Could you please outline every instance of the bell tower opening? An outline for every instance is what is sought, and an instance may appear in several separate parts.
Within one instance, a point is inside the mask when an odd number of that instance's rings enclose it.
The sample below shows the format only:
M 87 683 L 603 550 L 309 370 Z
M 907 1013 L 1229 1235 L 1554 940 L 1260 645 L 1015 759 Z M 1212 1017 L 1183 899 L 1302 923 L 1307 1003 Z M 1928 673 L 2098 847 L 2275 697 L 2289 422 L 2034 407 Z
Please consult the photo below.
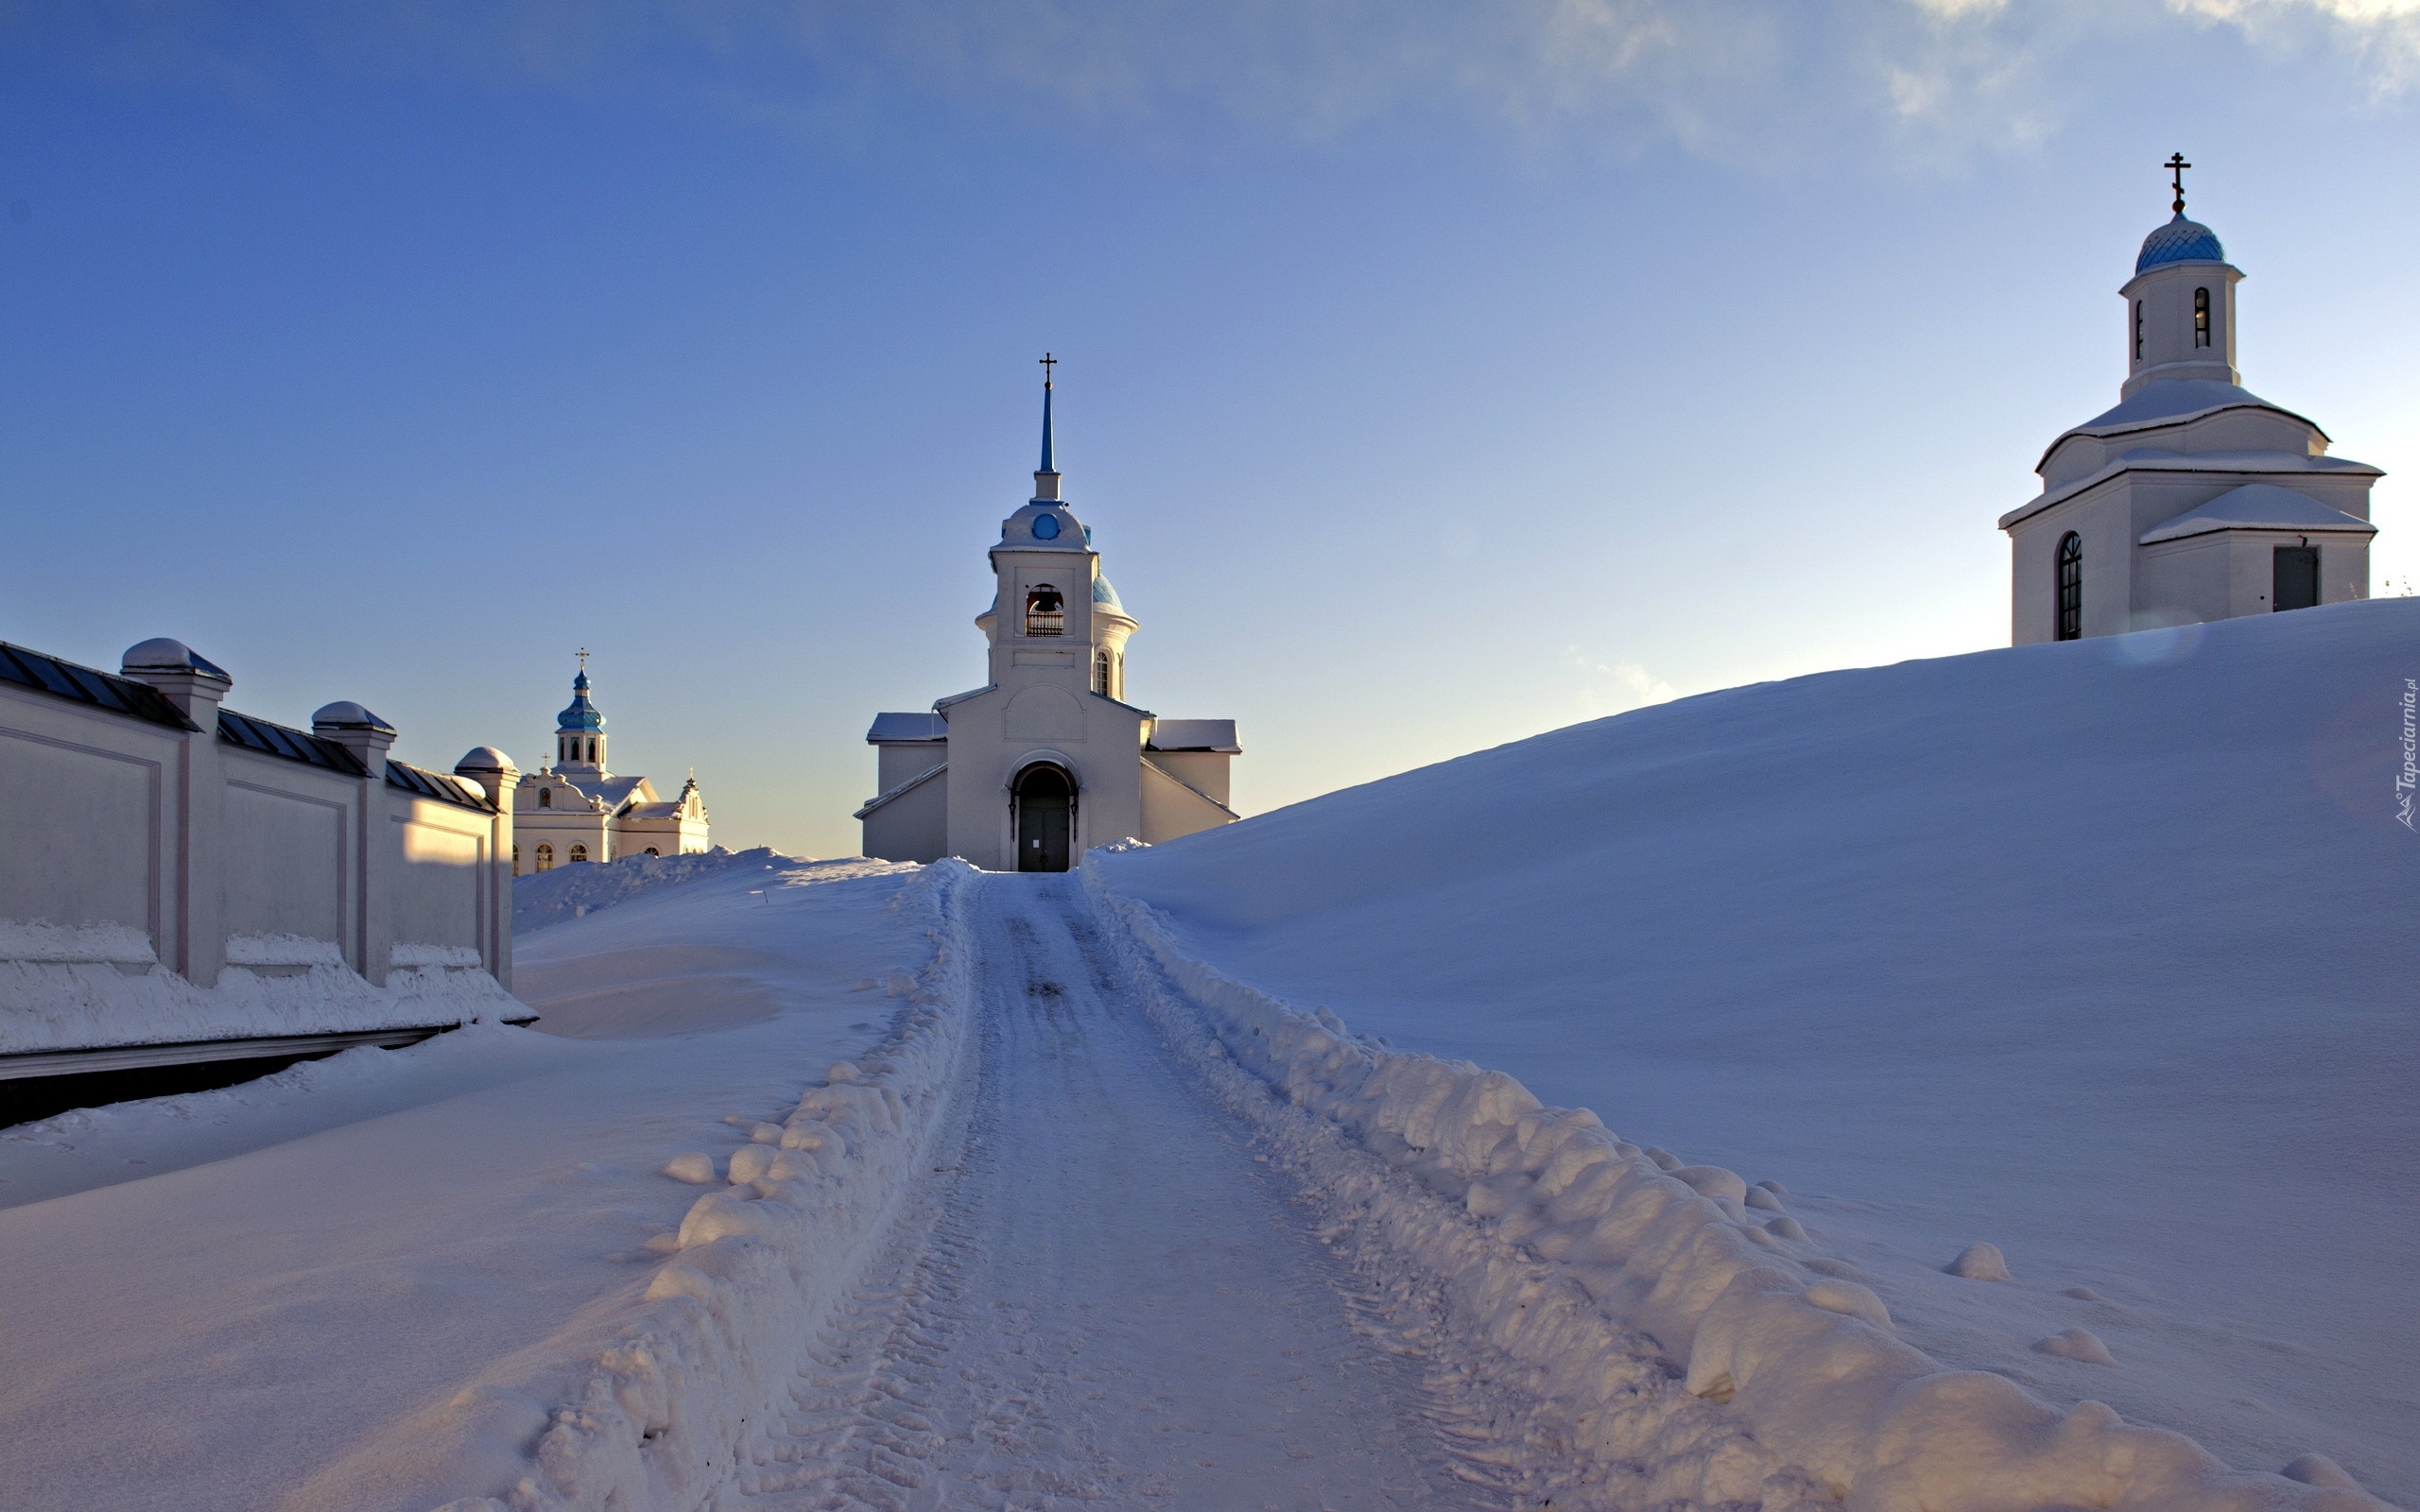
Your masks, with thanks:
M 1064 872 L 1070 868 L 1075 813 L 1075 788 L 1065 770 L 1052 764 L 1035 764 L 1019 774 L 1012 788 L 1017 861 L 1016 869 L 1022 872 Z

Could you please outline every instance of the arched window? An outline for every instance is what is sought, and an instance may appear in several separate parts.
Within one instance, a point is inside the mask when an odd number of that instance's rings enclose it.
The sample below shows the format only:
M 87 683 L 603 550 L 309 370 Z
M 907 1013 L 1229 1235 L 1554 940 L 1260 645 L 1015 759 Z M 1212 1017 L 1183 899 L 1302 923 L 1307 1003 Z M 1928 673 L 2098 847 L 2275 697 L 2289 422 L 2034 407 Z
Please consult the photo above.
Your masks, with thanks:
M 511 853 L 512 874 L 516 876 L 521 875 L 521 854 L 519 842 L 515 841 L 512 847 Z
M 2081 639 L 2082 577 L 2082 548 L 2080 535 L 2071 531 L 2062 537 L 2057 546 L 2057 639 L 2064 641 Z
M 2135 305 L 2134 357 L 2138 363 L 2144 355 L 2145 327 L 2144 301 L 2137 300 Z
M 1026 603 L 1026 634 L 1030 637 L 1056 637 L 1063 634 L 1064 621 L 1064 606 L 1063 596 L 1051 584 L 1041 584 L 1028 593 Z
M 660 854 L 658 848 L 652 847 L 647 847 L 644 853 L 649 856 L 659 856 Z
M 542 873 L 551 869 L 554 864 L 554 850 L 549 843 L 542 843 L 537 846 L 535 855 L 537 871 Z
M 1113 696 L 1111 677 L 1111 654 L 1106 648 L 1096 651 L 1094 670 L 1094 691 L 1106 696 Z
M 542 787 L 537 794 L 537 806 L 541 808 L 551 808 L 551 790 Z
M 2194 345 L 2197 349 L 2211 346 L 2211 314 L 2209 290 L 2205 287 L 2196 288 L 2193 303 L 2193 318 Z
M 575 843 L 570 848 L 568 859 L 571 863 L 586 863 L 589 859 L 587 849 L 584 844 Z

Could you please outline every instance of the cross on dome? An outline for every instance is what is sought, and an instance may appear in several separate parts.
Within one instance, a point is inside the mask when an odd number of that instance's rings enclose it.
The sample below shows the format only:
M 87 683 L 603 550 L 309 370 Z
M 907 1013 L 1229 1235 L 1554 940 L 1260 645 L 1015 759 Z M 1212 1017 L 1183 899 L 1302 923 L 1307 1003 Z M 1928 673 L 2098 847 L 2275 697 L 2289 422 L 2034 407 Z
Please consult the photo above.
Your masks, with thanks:
M 2171 209 L 2173 215 L 2182 215 L 2186 203 L 2182 181 L 2182 172 L 2194 165 L 2184 160 L 2181 153 L 2173 153 L 2165 165 L 2170 170 L 2174 194 Z

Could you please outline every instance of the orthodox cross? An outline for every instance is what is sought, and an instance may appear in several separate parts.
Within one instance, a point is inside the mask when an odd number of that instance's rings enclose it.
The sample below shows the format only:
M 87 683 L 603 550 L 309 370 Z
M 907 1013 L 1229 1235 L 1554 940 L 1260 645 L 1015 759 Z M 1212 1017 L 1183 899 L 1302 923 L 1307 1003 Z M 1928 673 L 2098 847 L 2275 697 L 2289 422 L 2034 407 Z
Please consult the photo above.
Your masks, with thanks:
M 2185 208 L 2185 199 L 2182 182 L 2182 172 L 2193 165 L 2182 158 L 2181 153 L 2175 153 L 2164 165 L 2170 168 L 2174 192 L 2172 213 L 2181 215 Z
M 583 645 L 576 654 L 579 660 L 580 672 L 584 675 L 586 660 L 590 654 Z
M 1053 374 L 1052 370 L 1055 367 L 1057 359 L 1046 352 L 1045 357 L 1039 360 L 1040 364 L 1046 368 L 1046 387 L 1051 387 Z

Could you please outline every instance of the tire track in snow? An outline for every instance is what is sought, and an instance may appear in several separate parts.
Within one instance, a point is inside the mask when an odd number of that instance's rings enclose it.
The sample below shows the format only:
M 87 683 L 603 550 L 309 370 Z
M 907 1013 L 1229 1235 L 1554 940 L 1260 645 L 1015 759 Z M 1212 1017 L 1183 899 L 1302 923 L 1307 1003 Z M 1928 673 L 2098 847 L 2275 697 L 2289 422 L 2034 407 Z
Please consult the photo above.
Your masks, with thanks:
M 1420 1334 L 1436 1317 L 1359 1280 L 1312 1234 L 1288 1183 L 1253 1152 L 1248 1132 L 1180 1070 L 1122 984 L 1069 878 L 986 877 L 977 900 L 979 1039 L 935 1159 L 848 1307 L 811 1346 L 785 1424 L 737 1487 L 751 1512 L 924 1512 L 929 1508 L 1178 1507 L 1372 1508 L 1518 1504 L 1514 1482 L 1491 1463 L 1503 1415 L 1454 1367 L 1439 1367 Z

